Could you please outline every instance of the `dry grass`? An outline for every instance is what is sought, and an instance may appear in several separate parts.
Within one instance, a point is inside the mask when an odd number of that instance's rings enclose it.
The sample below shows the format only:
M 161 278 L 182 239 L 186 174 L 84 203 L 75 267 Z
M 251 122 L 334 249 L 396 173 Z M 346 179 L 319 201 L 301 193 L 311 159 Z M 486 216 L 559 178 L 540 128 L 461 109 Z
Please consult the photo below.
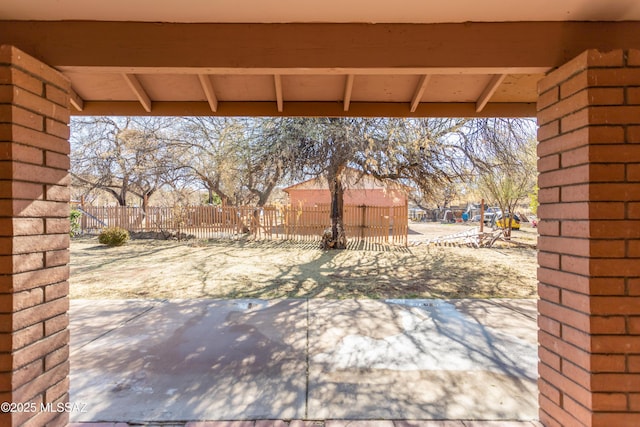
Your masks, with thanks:
M 79 239 L 71 243 L 71 297 L 100 299 L 135 298 L 289 298 L 298 297 L 363 298 L 534 298 L 536 293 L 536 250 L 531 247 L 514 247 L 510 245 L 492 249 L 455 248 L 420 245 L 407 248 L 361 247 L 340 251 L 320 251 L 315 243 L 233 241 L 187 242 L 135 240 L 122 247 L 106 248 L 93 239 Z

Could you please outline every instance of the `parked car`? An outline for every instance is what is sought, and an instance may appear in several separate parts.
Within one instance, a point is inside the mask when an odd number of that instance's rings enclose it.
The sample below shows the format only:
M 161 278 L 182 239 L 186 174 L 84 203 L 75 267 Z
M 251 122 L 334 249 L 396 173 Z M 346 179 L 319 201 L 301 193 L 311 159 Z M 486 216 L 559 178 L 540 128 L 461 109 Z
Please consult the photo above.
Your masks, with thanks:
M 484 221 L 485 225 L 491 225 L 493 218 L 497 214 L 501 213 L 500 209 L 495 207 L 490 207 L 492 208 L 487 208 L 487 209 L 484 213 Z M 478 214 L 477 214 L 470 218 L 471 223 L 472 222 L 480 222 L 481 218 L 482 217 Z
M 502 214 L 501 208 L 497 207 L 488 207 L 484 213 L 484 222 L 487 226 L 493 223 L 494 216 L 495 216 L 497 220 L 497 216 Z
M 504 218 L 502 214 L 503 213 L 500 213 L 496 215 L 496 221 L 495 223 L 497 227 L 505 229 L 508 225 L 508 221 L 506 217 L 510 216 L 509 215 L 508 213 Z M 511 229 L 515 230 L 519 230 L 520 228 L 520 218 L 515 214 L 514 213 L 511 219 Z

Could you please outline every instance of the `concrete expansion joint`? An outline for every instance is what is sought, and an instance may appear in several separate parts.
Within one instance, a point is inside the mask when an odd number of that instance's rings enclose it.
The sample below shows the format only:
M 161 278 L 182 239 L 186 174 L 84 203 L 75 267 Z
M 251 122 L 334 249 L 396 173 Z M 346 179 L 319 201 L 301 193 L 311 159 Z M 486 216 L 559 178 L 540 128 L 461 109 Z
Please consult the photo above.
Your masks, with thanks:
M 457 301 L 330 301 L 307 299 L 265 301 L 251 300 L 205 300 L 154 302 L 103 301 L 77 300 L 71 304 L 71 332 L 79 351 L 72 352 L 71 393 L 74 401 L 88 402 L 88 412 L 76 415 L 72 422 L 96 420 L 127 423 L 120 425 L 95 425 L 101 427 L 159 426 L 163 427 L 478 427 L 483 425 L 510 427 L 514 424 L 477 424 L 461 420 L 531 420 L 536 418 L 536 323 L 508 308 L 521 304 L 524 312 L 533 311 L 537 301 L 511 301 L 504 307 L 477 300 Z M 91 315 L 97 311 L 111 314 L 102 318 L 100 325 Z M 105 409 L 104 390 L 113 404 Z M 527 421 L 514 426 L 533 427 Z M 136 317 L 113 331 L 114 326 Z M 125 409 L 114 402 L 128 402 Z

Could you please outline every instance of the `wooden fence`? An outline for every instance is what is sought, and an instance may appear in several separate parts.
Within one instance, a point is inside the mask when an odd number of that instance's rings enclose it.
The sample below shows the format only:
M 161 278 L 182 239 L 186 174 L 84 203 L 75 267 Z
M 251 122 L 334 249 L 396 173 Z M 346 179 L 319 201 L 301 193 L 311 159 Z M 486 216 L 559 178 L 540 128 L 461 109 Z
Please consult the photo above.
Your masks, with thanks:
M 83 213 L 80 219 L 82 233 L 95 233 L 107 226 L 119 226 L 131 232 L 156 233 L 166 236 L 177 234 L 203 239 L 249 235 L 261 239 L 319 240 L 324 230 L 330 227 L 329 206 L 312 207 L 268 206 L 262 208 L 222 206 L 184 206 L 171 208 L 159 207 L 147 207 L 146 212 L 139 207 L 124 207 L 116 206 L 104 207 L 85 206 L 79 207 Z M 385 243 L 407 245 L 408 223 L 408 212 L 406 206 L 387 207 L 371 206 L 344 206 L 344 223 L 347 238 L 375 243 Z

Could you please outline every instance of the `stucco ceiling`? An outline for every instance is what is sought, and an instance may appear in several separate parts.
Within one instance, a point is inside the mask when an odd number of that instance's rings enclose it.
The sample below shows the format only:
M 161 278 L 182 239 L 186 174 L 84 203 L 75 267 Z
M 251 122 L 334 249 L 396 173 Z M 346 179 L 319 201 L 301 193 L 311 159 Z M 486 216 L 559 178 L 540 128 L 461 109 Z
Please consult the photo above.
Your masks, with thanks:
M 587 21 L 596 20 L 607 21 L 640 20 L 640 2 L 636 0 L 399 0 L 192 0 L 110 0 L 106 1 L 88 0 L 3 0 L 0 4 L 0 20 L 78 20 L 176 22 L 276 23 L 295 22 L 378 23 L 443 23 L 468 22 L 566 21 Z

